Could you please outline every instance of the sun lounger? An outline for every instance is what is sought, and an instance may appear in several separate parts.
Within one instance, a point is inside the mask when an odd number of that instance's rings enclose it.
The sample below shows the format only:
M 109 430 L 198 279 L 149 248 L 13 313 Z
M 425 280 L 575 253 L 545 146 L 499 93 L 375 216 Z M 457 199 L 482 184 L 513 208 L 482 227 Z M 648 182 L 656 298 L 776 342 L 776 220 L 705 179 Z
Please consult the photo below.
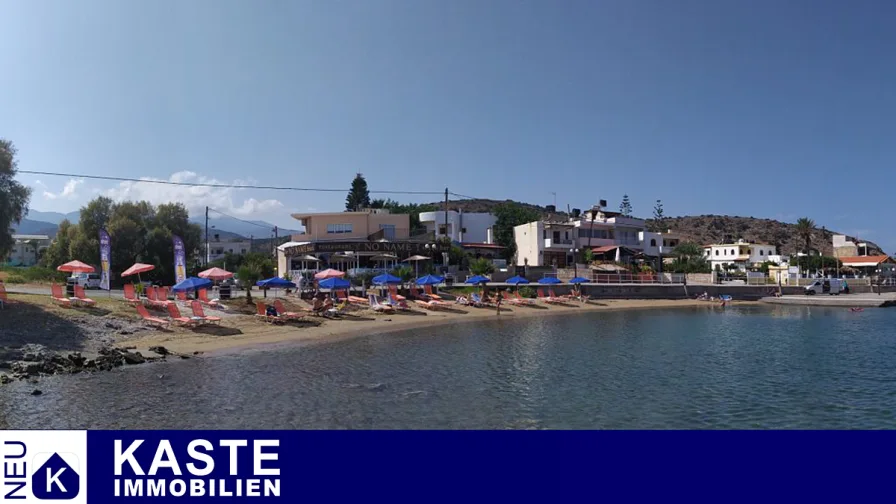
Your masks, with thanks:
M 380 303 L 377 298 L 376 294 L 369 294 L 369 305 L 372 310 L 379 312 L 391 312 L 394 310 L 392 306 L 387 304 Z
M 562 303 L 562 300 L 544 295 L 543 289 L 539 288 L 537 292 L 538 299 L 547 303 L 552 304 Z
M 305 315 L 302 313 L 287 311 L 282 302 L 278 298 L 273 304 L 277 312 L 280 317 L 284 317 L 288 319 L 295 320 L 302 319 Z
M 145 306 L 141 305 L 135 305 L 136 310 L 141 317 L 144 322 L 150 325 L 161 327 L 166 327 L 169 325 L 169 321 L 161 318 L 150 316 Z
M 207 293 L 207 289 L 199 289 L 197 294 L 200 302 L 209 306 L 213 308 L 218 308 L 220 305 L 217 300 L 209 300 Z
M 507 291 L 502 291 L 502 295 L 504 300 L 510 304 L 515 305 L 520 305 L 524 304 L 522 301 L 514 297 Z
M 173 303 L 167 305 L 167 308 L 171 321 L 178 325 L 185 326 L 189 326 L 193 325 L 198 322 L 188 317 L 184 317 L 180 312 L 178 307 Z
M 410 310 L 409 305 L 403 300 L 397 300 L 393 297 L 391 293 L 389 293 L 386 300 L 384 304 L 391 306 L 396 309 L 404 311 Z
M 150 307 L 165 310 L 168 304 L 168 301 L 163 301 L 158 298 L 158 293 L 157 288 L 153 287 L 147 287 L 145 292 L 147 301 L 146 302 Z
M 92 307 L 96 305 L 96 301 L 93 300 L 87 297 L 83 287 L 77 285 L 73 287 L 77 301 L 77 303 L 85 306 Z
M 358 305 L 367 305 L 368 301 L 367 299 L 355 296 L 348 295 L 346 291 L 340 290 L 336 290 L 335 294 L 338 301 L 343 302 L 350 303 Z
M 477 307 L 485 307 L 491 303 L 482 298 L 478 293 L 472 293 L 470 299 L 470 305 Z
M 61 306 L 66 307 L 71 307 L 71 300 L 65 296 L 63 290 L 61 286 L 57 284 L 51 284 L 51 294 L 53 301 Z
M 418 299 L 413 300 L 417 305 L 430 310 L 436 310 L 441 308 L 444 304 L 434 301 L 429 301 Z
M 394 300 L 399 301 L 405 301 L 406 299 L 405 297 L 398 294 L 397 286 L 393 285 L 389 285 L 388 287 L 389 293 Z
M 548 291 L 551 298 L 559 300 L 571 299 L 575 296 L 569 295 L 564 295 L 560 296 L 556 295 L 552 287 Z
M 433 293 L 433 291 L 431 285 L 424 285 L 424 291 L 426 295 L 433 299 L 437 300 L 441 300 L 442 298 L 438 295 Z
M 191 302 L 192 311 L 194 316 L 204 322 L 213 323 L 220 323 L 221 319 L 220 317 L 212 316 L 205 316 L 202 305 L 200 301 L 195 300 Z
M 282 315 L 281 315 L 279 310 L 277 310 L 278 314 L 276 315 L 272 315 L 267 312 L 267 306 L 261 301 L 256 301 L 256 312 L 255 317 L 263 320 L 269 323 L 284 323 L 286 318 Z
M 125 284 L 123 288 L 124 292 L 124 298 L 129 304 L 134 305 L 139 304 L 143 304 L 143 301 L 137 296 L 135 288 L 133 284 Z
M 180 292 L 176 292 L 176 296 L 177 300 L 178 301 L 186 305 L 190 303 L 187 297 L 186 292 L 182 291 L 178 291 Z
M 410 285 L 410 294 L 412 299 L 416 299 L 427 300 L 431 298 L 425 294 L 420 292 L 414 285 Z
M 514 293 L 515 299 L 522 304 L 526 304 L 531 305 L 535 303 L 535 300 L 528 298 L 523 298 L 518 291 Z

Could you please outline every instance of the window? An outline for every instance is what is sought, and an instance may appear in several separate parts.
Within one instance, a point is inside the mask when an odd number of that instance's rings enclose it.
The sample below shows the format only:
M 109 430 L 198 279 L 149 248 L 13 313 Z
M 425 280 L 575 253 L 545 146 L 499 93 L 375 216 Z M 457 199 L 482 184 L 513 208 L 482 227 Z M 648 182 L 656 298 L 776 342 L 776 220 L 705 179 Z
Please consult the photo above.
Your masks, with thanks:
M 650 246 L 652 247 L 656 247 L 656 239 L 651 239 L 650 242 Z
M 384 231 L 384 237 L 389 240 L 395 240 L 395 225 L 389 224 L 379 224 L 379 228 Z
M 327 224 L 327 234 L 338 234 L 353 233 L 353 225 L 349 223 L 350 224 Z
M 759 255 L 762 256 L 763 256 L 763 250 L 760 249 L 759 251 Z
M 445 225 L 440 225 L 438 234 L 443 235 L 447 235 L 447 226 Z
M 463 227 L 462 229 L 461 227 L 461 233 L 467 233 L 467 228 Z
M 715 250 L 715 255 L 718 256 L 719 254 L 719 250 Z

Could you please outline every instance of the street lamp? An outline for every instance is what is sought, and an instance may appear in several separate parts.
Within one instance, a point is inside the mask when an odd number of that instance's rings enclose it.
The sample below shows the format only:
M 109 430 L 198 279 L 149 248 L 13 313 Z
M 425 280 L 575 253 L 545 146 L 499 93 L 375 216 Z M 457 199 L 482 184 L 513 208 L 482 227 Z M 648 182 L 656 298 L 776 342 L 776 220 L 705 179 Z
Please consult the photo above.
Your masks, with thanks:
M 572 248 L 571 250 L 573 258 L 574 272 L 574 277 L 578 277 L 577 272 L 577 254 L 580 250 L 577 248 Z

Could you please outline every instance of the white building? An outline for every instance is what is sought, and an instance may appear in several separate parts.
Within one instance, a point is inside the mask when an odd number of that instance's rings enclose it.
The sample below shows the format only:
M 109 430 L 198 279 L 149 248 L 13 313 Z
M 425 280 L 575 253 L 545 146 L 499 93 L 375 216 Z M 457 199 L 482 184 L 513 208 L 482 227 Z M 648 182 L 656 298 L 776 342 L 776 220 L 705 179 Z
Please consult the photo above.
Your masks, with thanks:
M 218 240 L 210 241 L 208 245 L 208 261 L 210 262 L 222 259 L 228 254 L 244 255 L 251 251 L 251 241 L 236 238 L 232 240 Z
M 867 243 L 854 239 L 845 235 L 838 235 L 836 234 L 832 236 L 832 244 L 834 257 L 846 257 L 867 256 L 869 252 L 869 247 Z
M 646 222 L 642 219 L 624 216 L 616 212 L 603 211 L 596 207 L 586 211 L 579 217 L 572 218 L 567 221 L 537 221 L 514 227 L 514 237 L 517 249 L 517 266 L 550 266 L 555 264 L 561 268 L 571 263 L 574 256 L 581 261 L 582 253 L 589 247 L 597 253 L 618 257 L 622 256 L 621 247 L 653 257 L 669 254 L 673 248 L 677 246 L 680 240 L 679 235 L 672 233 L 654 233 L 646 231 Z
M 41 251 L 49 247 L 51 241 L 48 235 L 35 235 L 13 234 L 14 244 L 8 255 L 6 262 L 11 265 L 16 266 L 32 266 L 37 264 Z
M 777 254 L 776 247 L 772 245 L 750 243 L 739 239 L 736 243 L 703 245 L 704 254 L 714 270 L 718 269 L 725 270 L 733 263 L 739 271 L 746 271 L 748 267 L 758 265 L 767 261 L 779 263 L 784 262 L 785 258 Z
M 468 213 L 449 210 L 447 214 L 447 228 L 446 224 L 446 211 L 421 212 L 419 216 L 421 224 L 425 225 L 428 232 L 433 232 L 437 238 L 448 236 L 451 241 L 467 243 L 493 243 L 492 229 L 496 222 L 496 217 L 489 213 Z

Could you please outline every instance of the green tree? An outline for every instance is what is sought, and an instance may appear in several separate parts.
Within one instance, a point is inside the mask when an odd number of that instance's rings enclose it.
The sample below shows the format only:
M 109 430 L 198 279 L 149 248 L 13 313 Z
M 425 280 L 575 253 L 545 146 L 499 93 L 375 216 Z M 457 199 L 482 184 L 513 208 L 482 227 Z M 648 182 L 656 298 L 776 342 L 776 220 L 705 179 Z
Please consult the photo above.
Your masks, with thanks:
M 73 236 L 77 231 L 77 227 L 72 225 L 66 218 L 59 223 L 55 239 L 49 246 L 41 260 L 41 264 L 47 268 L 54 269 L 60 265 L 70 261 L 70 246 Z
M 666 224 L 666 218 L 664 214 L 663 205 L 659 198 L 656 202 L 653 212 L 653 218 L 649 226 L 650 230 L 654 232 L 664 232 L 666 229 L 665 222 Z
M 815 228 L 815 224 L 813 220 L 806 217 L 798 219 L 796 226 L 796 233 L 803 245 L 803 251 L 808 254 L 812 247 L 812 235 Z
M 591 264 L 594 260 L 593 249 L 589 248 L 586 248 L 583 252 L 583 259 L 585 262 L 585 264 Z
M 16 181 L 15 176 L 17 172 L 17 162 L 15 158 L 17 151 L 11 141 L 0 138 L 0 257 L 5 258 L 14 245 L 12 237 L 12 225 L 20 222 L 27 212 L 28 205 L 30 198 L 31 190 Z
M 496 206 L 493 212 L 496 218 L 496 222 L 493 227 L 493 232 L 496 243 L 504 247 L 504 258 L 508 260 L 512 259 L 516 251 L 513 227 L 538 220 L 542 217 L 539 211 L 512 201 L 507 201 Z
M 419 204 L 413 203 L 403 204 L 390 199 L 375 199 L 370 202 L 369 207 L 375 209 L 386 209 L 393 214 L 409 214 L 409 224 L 411 233 L 418 232 L 425 229 L 419 219 L 420 213 L 438 210 L 439 206 L 430 204 Z
M 345 211 L 357 211 L 363 208 L 369 207 L 371 203 L 367 183 L 362 174 L 358 173 L 352 182 L 351 187 L 346 199 Z
M 494 264 L 489 260 L 485 258 L 478 258 L 470 261 L 469 266 L 470 271 L 475 275 L 487 275 L 491 273 L 495 270 Z
M 391 273 L 394 276 L 400 278 L 403 283 L 409 283 L 413 279 L 414 275 L 414 269 L 409 266 L 402 266 L 392 270 Z
M 620 213 L 625 216 L 631 216 L 633 209 L 627 194 L 624 194 L 622 201 L 619 208 Z
M 673 251 L 675 258 L 671 264 L 663 267 L 667 271 L 677 273 L 707 273 L 711 272 L 710 266 L 705 258 L 704 251 L 699 245 L 689 242 L 681 242 Z

